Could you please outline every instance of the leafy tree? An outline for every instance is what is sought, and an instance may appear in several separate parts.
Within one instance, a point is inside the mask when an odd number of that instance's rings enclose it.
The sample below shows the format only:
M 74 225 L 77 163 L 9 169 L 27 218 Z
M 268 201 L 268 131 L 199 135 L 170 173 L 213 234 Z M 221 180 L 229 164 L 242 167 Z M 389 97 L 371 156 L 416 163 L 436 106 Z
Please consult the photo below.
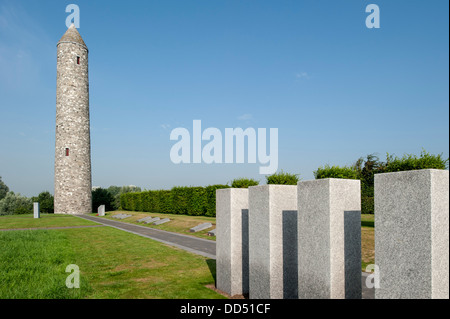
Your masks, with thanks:
M 50 192 L 46 191 L 45 192 L 41 192 L 37 197 L 32 197 L 32 202 L 38 202 L 39 204 L 39 208 L 41 213 L 45 213 L 50 214 L 54 213 L 54 197 Z
M 234 179 L 231 184 L 231 187 L 234 188 L 247 188 L 250 186 L 255 186 L 259 185 L 259 181 L 253 180 L 255 179 L 243 178 L 237 178 L 239 179 Z
M 109 193 L 113 196 L 114 199 L 113 204 L 113 209 L 111 210 L 116 210 L 120 208 L 121 204 L 120 203 L 120 195 L 125 193 L 136 192 L 141 192 L 141 188 L 133 185 L 127 186 L 114 186 L 112 185 L 107 189 Z
M 5 197 L 0 201 L 0 215 L 24 214 L 31 214 L 33 208 L 31 199 L 20 195 L 21 194 L 15 194 L 13 191 L 7 193 Z
M 9 189 L 7 185 L 3 182 L 1 176 L 0 177 L 0 200 L 2 200 L 6 195 L 9 191 Z

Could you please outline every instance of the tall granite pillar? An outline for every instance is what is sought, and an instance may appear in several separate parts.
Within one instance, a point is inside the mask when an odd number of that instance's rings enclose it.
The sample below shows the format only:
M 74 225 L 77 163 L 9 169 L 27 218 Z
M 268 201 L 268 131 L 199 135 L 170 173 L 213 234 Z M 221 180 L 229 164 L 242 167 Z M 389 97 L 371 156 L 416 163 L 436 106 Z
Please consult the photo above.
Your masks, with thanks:
M 321 179 L 317 180 L 298 182 L 298 286 L 300 299 L 360 299 L 362 291 L 361 282 L 361 218 L 360 181 L 344 179 Z
M 379 268 L 380 287 L 375 291 L 375 298 L 383 299 L 400 298 L 414 299 L 423 298 L 449 298 L 449 170 L 426 169 L 382 174 L 375 175 L 375 263 Z
M 297 251 L 296 239 L 297 233 L 297 199 L 297 187 L 288 185 L 263 185 L 249 187 L 249 261 L 250 265 L 249 294 L 250 299 L 282 299 L 297 298 L 297 265 L 296 261 Z
M 216 189 L 216 273 L 217 289 L 225 292 L 232 296 L 238 294 L 248 294 L 248 193 L 248 189 L 227 188 L 228 189 Z

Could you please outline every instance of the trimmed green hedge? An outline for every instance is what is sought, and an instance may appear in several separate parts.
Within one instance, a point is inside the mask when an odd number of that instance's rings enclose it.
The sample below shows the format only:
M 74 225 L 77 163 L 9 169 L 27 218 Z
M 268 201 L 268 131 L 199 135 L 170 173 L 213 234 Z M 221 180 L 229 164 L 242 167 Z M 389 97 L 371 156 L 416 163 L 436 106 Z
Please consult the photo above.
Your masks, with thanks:
M 206 187 L 175 187 L 170 190 L 156 190 L 121 194 L 120 198 L 120 202 L 122 209 L 130 211 L 138 211 L 160 213 L 180 214 L 194 216 L 206 216 L 215 217 L 216 211 L 216 189 L 229 188 L 229 185 L 211 185 Z

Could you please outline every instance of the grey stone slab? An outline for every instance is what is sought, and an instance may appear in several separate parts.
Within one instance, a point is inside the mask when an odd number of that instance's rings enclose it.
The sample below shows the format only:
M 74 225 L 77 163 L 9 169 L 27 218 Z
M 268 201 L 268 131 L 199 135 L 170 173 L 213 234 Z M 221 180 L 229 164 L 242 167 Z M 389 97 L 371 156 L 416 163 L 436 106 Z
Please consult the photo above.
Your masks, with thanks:
M 161 219 L 156 221 L 151 224 L 155 225 L 158 225 L 166 223 L 170 221 L 170 219 L 168 218 L 163 218 L 165 219 Z
M 160 217 L 155 217 L 144 221 L 145 224 L 153 223 L 160 220 Z
M 98 215 L 101 216 L 105 216 L 105 205 L 102 205 L 98 207 Z
M 125 219 L 132 216 L 133 215 L 129 215 L 125 214 L 117 217 L 115 218 L 121 219 Z
M 217 232 L 216 239 L 216 285 L 218 289 L 227 293 L 232 296 L 239 294 L 247 294 L 249 290 L 248 227 L 248 189 L 227 188 L 216 190 L 216 228 Z
M 153 219 L 153 217 L 149 216 L 142 218 L 137 220 L 136 222 L 140 223 L 141 222 L 145 222 L 145 221 Z
M 449 171 L 445 170 L 427 169 L 410 171 L 380 174 L 375 175 L 375 264 L 379 267 L 380 281 L 380 287 L 375 290 L 375 299 L 396 299 L 403 298 L 410 299 L 449 298 Z
M 361 298 L 361 261 L 360 184 L 360 180 L 334 179 L 321 179 L 298 183 L 298 297 L 302 299 L 328 299 Z
M 297 271 L 297 264 L 295 260 L 297 242 L 284 242 L 283 238 L 285 234 L 286 239 L 295 237 L 297 225 L 290 223 L 297 210 L 297 186 L 285 185 L 265 185 L 249 187 L 249 218 L 248 222 L 249 228 L 249 298 L 254 299 L 289 299 L 298 297 L 296 284 L 290 285 L 284 285 L 288 282 L 292 282 L 296 277 Z
M 198 232 L 212 227 L 212 224 L 210 223 L 203 223 L 201 224 L 196 226 L 190 229 L 190 232 Z
M 33 210 L 34 218 L 40 218 L 40 206 L 38 202 L 34 202 L 33 205 Z
M 216 236 L 216 229 L 215 229 L 208 231 L 207 235 L 210 236 Z

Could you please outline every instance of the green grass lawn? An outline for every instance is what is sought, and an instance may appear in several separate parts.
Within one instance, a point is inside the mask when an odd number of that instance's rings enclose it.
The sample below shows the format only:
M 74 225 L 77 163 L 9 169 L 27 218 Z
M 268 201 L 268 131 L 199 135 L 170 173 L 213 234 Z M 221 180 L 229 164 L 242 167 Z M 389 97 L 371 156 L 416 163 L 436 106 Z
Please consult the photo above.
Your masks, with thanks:
M 19 298 L 23 299 L 54 298 L 58 299 L 71 298 L 168 298 L 187 298 L 200 299 L 225 297 L 204 286 L 215 284 L 215 261 L 139 236 L 109 227 L 86 228 L 51 230 L 0 231 L 0 299 Z M 77 289 L 66 288 L 65 282 L 68 275 L 65 271 L 68 264 L 77 264 L 81 272 L 81 288 Z M 75 225 L 79 218 L 68 219 L 64 216 L 55 216 L 56 219 L 64 219 L 64 226 L 70 226 L 68 220 L 72 220 Z
M 33 215 L 27 215 L 14 215 L 0 216 L 0 229 L 34 228 L 59 227 L 82 226 L 95 225 L 99 225 L 97 223 L 76 217 L 70 215 L 48 214 L 41 214 L 41 218 L 37 219 L 34 219 Z
M 216 217 L 192 216 L 172 214 L 153 213 L 141 212 L 117 211 L 107 212 L 105 218 L 114 220 L 118 220 L 110 217 L 120 213 L 133 215 L 127 219 L 119 220 L 121 222 L 136 223 L 140 225 L 149 227 L 183 234 L 211 240 L 215 240 L 215 236 L 208 236 L 207 232 L 215 228 L 216 226 Z M 168 218 L 172 220 L 164 224 L 158 225 L 153 225 L 141 223 L 137 223 L 137 220 L 148 216 L 164 218 Z M 212 227 L 202 231 L 195 233 L 189 232 L 189 229 L 202 223 L 207 223 L 207 222 L 211 223 Z
M 54 230 L 27 230 L 25 231 L 16 231 L 0 232 L 0 299 L 54 299 L 80 298 L 88 290 L 85 280 L 81 281 L 81 289 L 68 289 L 65 284 L 66 278 L 69 274 L 64 272 L 68 264 L 72 264 L 74 260 L 75 256 L 69 240 L 65 234 Z
M 362 264 L 362 271 L 366 270 L 367 265 L 375 263 L 375 250 L 374 243 L 375 245 L 374 230 L 374 214 L 361 214 L 361 242 Z
M 60 299 L 69 298 L 105 298 L 162 298 L 166 299 L 191 298 L 225 298 L 207 287 L 215 284 L 215 261 L 142 237 L 110 227 L 98 228 L 81 228 L 50 230 L 34 230 L 0 231 L 0 299 L 21 298 L 19 299 L 38 298 Z M 41 219 L 34 219 L 32 216 L 0 216 L 0 229 L 15 228 L 57 227 L 95 225 L 95 223 L 73 216 L 63 215 L 43 215 Z M 362 271 L 369 264 L 374 263 L 374 238 L 373 215 L 362 215 Z M 215 218 L 159 214 L 149 214 L 172 218 L 176 224 L 165 229 L 190 234 L 185 230 L 207 220 L 214 224 Z M 77 264 L 81 272 L 81 289 L 69 289 L 64 285 L 68 275 L 65 271 L 68 264 Z M 134 219 L 141 218 L 143 213 L 132 212 Z

